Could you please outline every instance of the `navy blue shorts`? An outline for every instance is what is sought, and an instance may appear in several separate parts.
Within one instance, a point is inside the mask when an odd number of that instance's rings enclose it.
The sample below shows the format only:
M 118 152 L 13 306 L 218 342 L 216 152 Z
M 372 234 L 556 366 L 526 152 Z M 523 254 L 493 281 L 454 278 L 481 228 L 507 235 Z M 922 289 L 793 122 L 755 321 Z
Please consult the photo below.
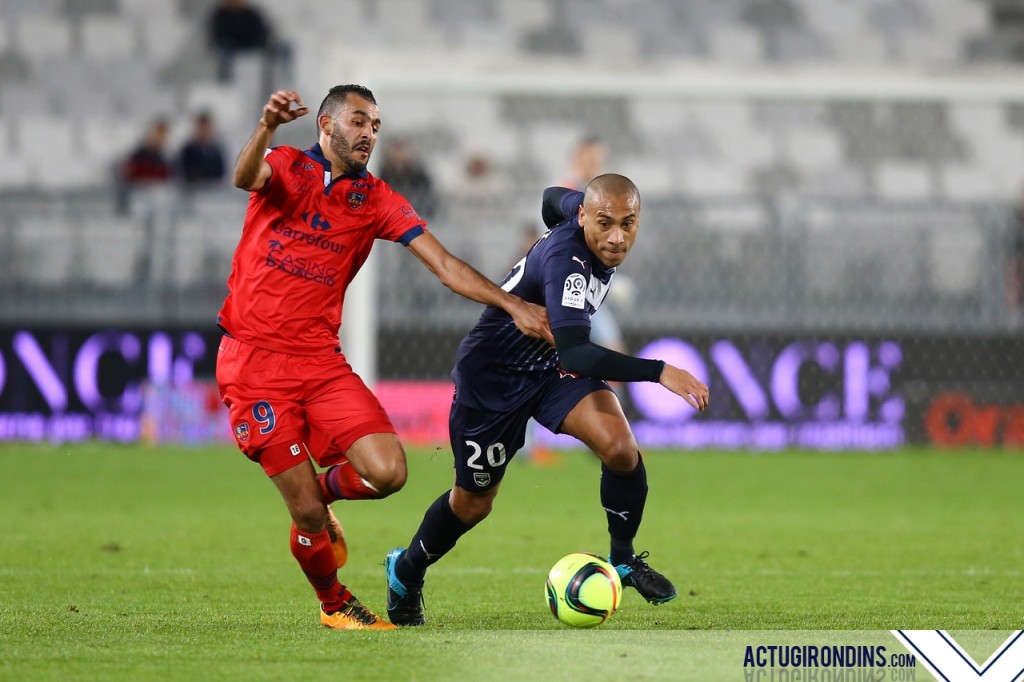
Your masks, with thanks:
M 508 461 L 523 447 L 528 420 L 532 417 L 539 423 L 555 433 L 559 433 L 562 422 L 572 409 L 586 396 L 598 390 L 611 390 L 605 381 L 588 378 L 560 377 L 556 372 L 540 383 L 532 399 L 513 412 L 495 412 L 473 408 L 460 403 L 456 397 L 452 404 L 449 419 L 450 440 L 454 453 L 457 485 L 471 492 L 483 493 L 502 481 Z

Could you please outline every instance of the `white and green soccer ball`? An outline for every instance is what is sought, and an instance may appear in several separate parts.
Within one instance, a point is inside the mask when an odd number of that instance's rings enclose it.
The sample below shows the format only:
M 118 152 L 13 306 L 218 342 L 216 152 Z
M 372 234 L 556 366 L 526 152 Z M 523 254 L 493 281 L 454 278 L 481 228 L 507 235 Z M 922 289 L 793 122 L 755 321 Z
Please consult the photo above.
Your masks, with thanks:
M 576 552 L 563 557 L 549 571 L 546 587 L 547 601 L 553 615 L 564 624 L 577 628 L 593 627 L 602 624 L 615 612 L 621 602 L 622 586 L 617 571 L 609 562 L 598 556 L 590 553 Z

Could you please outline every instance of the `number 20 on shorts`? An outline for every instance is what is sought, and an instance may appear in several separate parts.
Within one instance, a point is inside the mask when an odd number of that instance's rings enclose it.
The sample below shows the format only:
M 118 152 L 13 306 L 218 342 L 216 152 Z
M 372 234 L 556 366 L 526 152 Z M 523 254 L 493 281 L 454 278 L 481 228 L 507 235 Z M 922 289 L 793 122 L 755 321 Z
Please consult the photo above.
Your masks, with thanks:
M 472 449 L 473 453 L 468 459 L 466 463 L 468 467 L 479 470 L 484 470 L 483 464 L 479 462 L 481 455 L 486 455 L 487 464 L 491 467 L 499 467 L 505 464 L 506 460 L 506 451 L 503 443 L 494 443 L 490 445 L 484 450 L 476 441 L 466 440 L 465 443 Z

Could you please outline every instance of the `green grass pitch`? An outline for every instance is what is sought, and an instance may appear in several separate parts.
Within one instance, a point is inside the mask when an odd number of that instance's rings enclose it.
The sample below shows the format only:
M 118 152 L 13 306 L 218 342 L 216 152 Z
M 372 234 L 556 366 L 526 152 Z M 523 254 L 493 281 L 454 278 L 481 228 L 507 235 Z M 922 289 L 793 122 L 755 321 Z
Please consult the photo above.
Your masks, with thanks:
M 884 454 L 653 452 L 646 454 L 651 491 L 637 550 L 650 550 L 650 562 L 678 585 L 680 598 L 656 609 L 628 590 L 618 613 L 597 631 L 571 631 L 553 620 L 543 599 L 546 569 L 571 550 L 607 552 L 605 522 L 598 498 L 598 465 L 588 454 L 569 452 L 550 468 L 513 461 L 492 515 L 430 571 L 425 591 L 428 627 L 391 632 L 332 632 L 319 627 L 315 598 L 287 549 L 288 519 L 276 492 L 258 468 L 229 446 L 198 449 L 80 444 L 56 446 L 0 446 L 0 680 L 212 679 L 285 680 L 717 679 L 711 672 L 692 672 L 725 656 L 723 679 L 743 679 L 739 653 L 714 641 L 721 631 L 882 631 L 890 629 L 1009 630 L 1024 626 L 1024 517 L 1021 501 L 1024 453 L 912 449 Z M 382 557 L 411 536 L 429 503 L 451 484 L 449 451 L 411 450 L 409 483 L 401 493 L 382 501 L 335 504 L 348 536 L 351 556 L 340 576 L 369 607 L 384 612 Z

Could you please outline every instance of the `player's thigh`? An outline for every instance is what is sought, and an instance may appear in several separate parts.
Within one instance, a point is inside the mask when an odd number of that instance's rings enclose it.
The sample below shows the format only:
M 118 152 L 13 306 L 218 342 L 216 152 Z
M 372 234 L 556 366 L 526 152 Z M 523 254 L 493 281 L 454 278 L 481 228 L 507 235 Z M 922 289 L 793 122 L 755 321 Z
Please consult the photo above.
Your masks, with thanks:
M 523 447 L 527 422 L 530 416 L 527 410 L 508 412 L 493 412 L 471 408 L 454 401 L 448 418 L 451 443 L 455 460 L 455 473 L 456 485 L 475 495 L 483 494 L 497 486 L 503 478 L 508 464 L 517 451 Z
M 315 390 L 311 391 L 305 406 L 307 422 L 309 426 L 311 455 L 322 467 L 337 463 L 360 440 L 372 435 L 382 437 L 371 439 L 355 451 L 355 458 L 361 460 L 367 459 L 361 453 L 376 453 L 376 458 L 389 462 L 400 460 L 404 464 L 404 454 L 398 444 L 393 425 L 377 398 L 353 371 L 341 354 L 320 359 L 316 368 L 318 375 L 313 383 Z M 353 459 L 356 470 L 363 473 Z
M 229 409 L 229 420 L 239 449 L 252 460 L 261 464 L 267 475 L 272 477 L 306 460 L 307 451 L 305 446 L 306 432 L 304 410 L 301 405 L 302 384 L 292 379 L 293 371 L 289 365 L 290 357 L 243 344 L 232 339 L 225 338 L 218 353 L 216 373 L 222 399 Z
M 638 448 L 634 436 L 616 395 L 604 382 L 581 378 L 564 380 L 546 395 L 535 415 L 540 423 L 558 432 L 569 434 L 586 444 L 594 453 L 613 469 L 631 469 L 635 464 Z

